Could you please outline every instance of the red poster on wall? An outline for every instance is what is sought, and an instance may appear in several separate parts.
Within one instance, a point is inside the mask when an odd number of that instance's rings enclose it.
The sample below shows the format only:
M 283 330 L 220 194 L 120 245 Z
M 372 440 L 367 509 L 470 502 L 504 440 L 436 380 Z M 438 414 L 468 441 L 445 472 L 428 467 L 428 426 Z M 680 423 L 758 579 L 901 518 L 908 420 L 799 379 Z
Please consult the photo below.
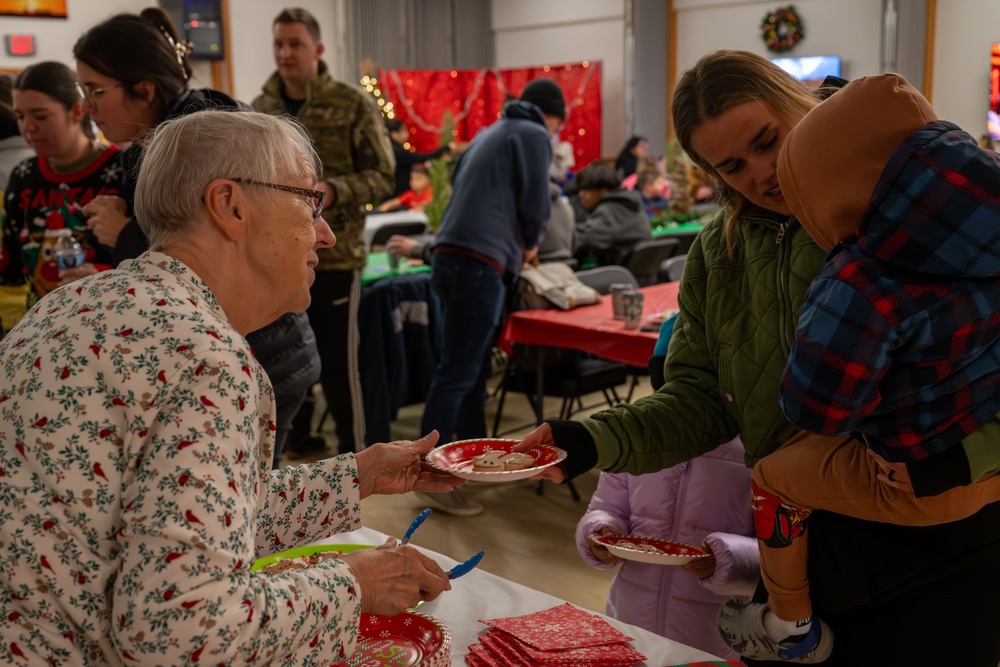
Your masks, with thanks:
M 393 104 L 396 117 L 407 125 L 411 133 L 410 142 L 418 152 L 429 152 L 448 140 L 463 142 L 470 141 L 479 129 L 496 122 L 507 96 L 516 98 L 527 83 L 536 78 L 550 78 L 559 84 L 567 101 L 567 118 L 559 139 L 572 143 L 577 169 L 600 157 L 601 137 L 601 62 L 582 63 L 513 69 L 447 70 L 378 70 L 379 86 L 383 93 Z M 454 135 L 449 139 L 440 137 L 443 116 L 446 110 L 450 111 L 455 123 Z

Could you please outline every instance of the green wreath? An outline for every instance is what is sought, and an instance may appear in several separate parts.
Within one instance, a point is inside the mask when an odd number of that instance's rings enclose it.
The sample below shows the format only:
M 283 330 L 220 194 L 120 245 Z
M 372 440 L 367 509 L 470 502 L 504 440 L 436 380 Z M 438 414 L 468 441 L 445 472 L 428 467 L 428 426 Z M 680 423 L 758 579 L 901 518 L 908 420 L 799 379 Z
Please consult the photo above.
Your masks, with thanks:
M 794 7 L 790 5 L 786 7 L 780 7 L 770 12 L 765 16 L 761 25 L 762 37 L 768 49 L 778 53 L 787 51 L 794 47 L 804 36 L 800 19 Z

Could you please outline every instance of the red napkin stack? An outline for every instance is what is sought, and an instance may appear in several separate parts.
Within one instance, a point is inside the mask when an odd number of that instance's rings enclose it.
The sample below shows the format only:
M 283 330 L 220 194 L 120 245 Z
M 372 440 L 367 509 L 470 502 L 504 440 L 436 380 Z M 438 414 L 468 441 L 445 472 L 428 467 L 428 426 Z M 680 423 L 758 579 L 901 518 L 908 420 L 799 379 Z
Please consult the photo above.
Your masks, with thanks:
M 647 658 L 627 644 L 633 639 L 623 634 L 598 616 L 566 603 L 547 610 L 518 617 L 480 620 L 492 628 L 480 636 L 480 643 L 469 646 L 466 662 L 472 667 L 629 667 L 642 662 Z

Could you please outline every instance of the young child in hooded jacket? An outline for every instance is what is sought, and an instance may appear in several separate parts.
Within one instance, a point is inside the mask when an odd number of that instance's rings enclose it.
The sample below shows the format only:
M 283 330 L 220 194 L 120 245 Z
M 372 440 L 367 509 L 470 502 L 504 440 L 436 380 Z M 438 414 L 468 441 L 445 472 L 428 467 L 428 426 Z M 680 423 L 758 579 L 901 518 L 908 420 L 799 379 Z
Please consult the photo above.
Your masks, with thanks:
M 1000 498 L 1000 421 L 1000 309 L 1000 159 L 952 123 L 938 120 L 928 102 L 898 74 L 859 78 L 819 105 L 789 132 L 778 157 L 778 179 L 787 204 L 814 240 L 829 253 L 826 266 L 810 284 L 778 396 L 787 419 L 805 430 L 756 465 L 752 475 L 752 499 L 768 605 L 731 600 L 720 611 L 720 631 L 746 657 L 778 656 L 796 662 L 822 662 L 832 651 L 833 637 L 825 623 L 812 617 L 807 574 L 807 519 L 812 509 L 824 509 L 867 520 L 918 526 L 944 523 L 967 517 Z
M 586 563 L 603 570 L 622 564 L 610 586 L 606 612 L 612 617 L 727 659 L 738 657 L 723 641 L 715 625 L 719 606 L 731 595 L 751 597 L 759 581 L 758 552 L 751 513 L 745 501 L 751 471 L 745 466 L 743 444 L 737 439 L 688 462 L 656 473 L 638 475 L 602 473 L 587 510 L 578 523 L 576 534 L 578 550 Z M 644 536 L 702 545 L 711 555 L 680 568 L 620 560 L 593 539 L 598 536 L 611 534 Z M 659 358 L 658 382 L 651 374 L 654 388 L 663 383 L 662 363 L 677 315 L 664 322 L 652 363 Z

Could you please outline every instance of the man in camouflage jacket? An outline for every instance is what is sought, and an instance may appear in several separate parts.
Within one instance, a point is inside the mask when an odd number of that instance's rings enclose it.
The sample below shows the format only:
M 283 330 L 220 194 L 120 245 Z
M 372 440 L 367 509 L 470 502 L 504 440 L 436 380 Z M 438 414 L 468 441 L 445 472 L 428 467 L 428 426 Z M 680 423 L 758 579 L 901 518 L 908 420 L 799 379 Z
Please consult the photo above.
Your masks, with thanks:
M 256 110 L 274 115 L 291 114 L 299 119 L 312 136 L 324 168 L 325 209 L 323 215 L 338 239 L 334 247 L 320 250 L 316 281 L 312 288 L 312 302 L 307 312 L 318 341 L 322 365 L 321 383 L 334 420 L 341 453 L 364 445 L 364 418 L 357 360 L 358 344 L 357 313 L 360 296 L 360 277 L 367 258 L 363 232 L 366 205 L 375 205 L 392 195 L 395 161 L 380 112 L 359 88 L 334 80 L 321 58 L 324 49 L 316 19 L 303 9 L 283 9 L 273 24 L 275 62 L 278 69 L 263 86 L 263 93 L 251 103 Z M 304 453 L 293 438 L 287 447 L 292 456 Z

